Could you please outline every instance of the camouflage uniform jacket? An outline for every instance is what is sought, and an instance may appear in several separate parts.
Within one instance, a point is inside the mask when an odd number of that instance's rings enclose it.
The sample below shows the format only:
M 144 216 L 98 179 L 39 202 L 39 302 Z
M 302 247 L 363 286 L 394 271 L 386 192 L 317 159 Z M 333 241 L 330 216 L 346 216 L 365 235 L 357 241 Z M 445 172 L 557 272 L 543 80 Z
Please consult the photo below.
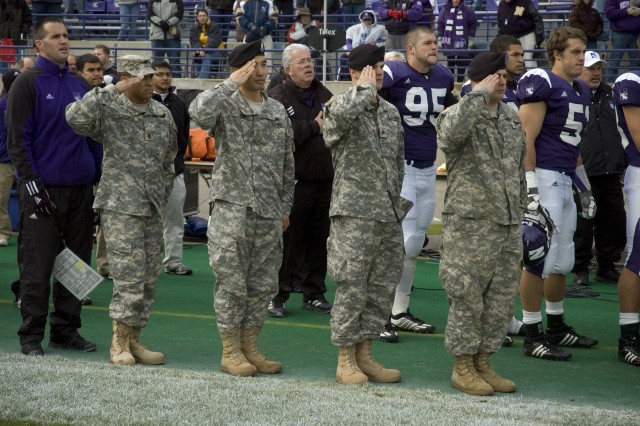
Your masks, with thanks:
M 330 211 L 330 216 L 348 216 L 387 222 L 400 221 L 412 203 L 401 198 L 400 194 L 404 173 L 404 133 L 398 111 L 394 106 L 378 96 L 373 84 L 367 84 L 356 86 L 329 101 L 325 113 L 324 139 L 327 146 L 331 151 L 335 173 Z M 377 103 L 377 109 L 372 103 Z
M 281 219 L 282 214 L 290 214 L 293 197 L 294 178 L 293 135 L 292 125 L 282 104 L 262 93 L 265 104 L 261 114 L 256 114 L 239 90 L 239 86 L 229 78 L 217 86 L 198 95 L 190 105 L 189 112 L 193 120 L 215 138 L 217 158 L 213 166 L 210 195 L 211 201 L 221 200 L 248 207 L 261 217 Z
M 489 98 L 489 92 L 483 89 L 471 92 L 462 98 L 460 102 L 441 113 L 436 122 L 439 148 L 445 153 L 447 162 L 447 186 L 443 213 L 455 214 L 465 218 L 487 220 L 502 225 L 515 225 L 521 223 L 526 204 L 526 187 L 524 170 L 525 136 L 517 112 L 500 101 L 498 108 L 498 117 L 483 106 Z
M 69 124 L 77 133 L 90 137 L 103 144 L 104 148 L 103 171 L 93 207 L 136 216 L 162 215 L 169 195 L 172 189 L 174 174 L 174 161 L 177 151 L 177 131 L 169 109 L 151 98 L 148 109 L 144 112 L 139 109 L 122 93 L 111 84 L 104 88 L 95 88 L 86 94 L 82 99 L 67 106 L 66 117 Z

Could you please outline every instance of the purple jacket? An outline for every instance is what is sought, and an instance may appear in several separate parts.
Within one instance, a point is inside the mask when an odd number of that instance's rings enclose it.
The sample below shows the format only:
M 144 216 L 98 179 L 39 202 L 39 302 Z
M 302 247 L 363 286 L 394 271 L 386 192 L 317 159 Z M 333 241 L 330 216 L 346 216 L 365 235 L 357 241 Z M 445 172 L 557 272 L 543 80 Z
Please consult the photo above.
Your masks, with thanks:
M 84 136 L 77 135 L 65 120 L 65 106 L 82 98 L 87 90 L 86 85 L 79 76 L 68 72 L 68 64 L 62 69 L 55 63 L 41 56 L 35 61 L 35 67 L 19 75 L 14 82 L 8 96 L 7 110 L 5 118 L 8 130 L 8 149 L 11 160 L 20 180 L 40 180 L 44 185 L 57 186 L 80 186 L 93 183 L 96 178 L 96 164 L 99 158 Z
M 604 8 L 606 17 L 610 22 L 611 31 L 620 32 L 624 32 L 636 34 L 640 33 L 640 17 L 630 16 L 627 11 L 630 5 L 629 0 L 606 0 Z
M 462 12 L 464 24 L 463 27 L 463 38 L 468 42 L 468 37 L 475 37 L 478 25 L 476 16 L 474 11 L 472 8 L 465 5 L 461 1 L 459 7 Z M 450 0 L 439 13 L 438 17 L 437 30 L 438 38 L 442 39 L 445 29 L 447 20 L 453 7 L 453 6 Z

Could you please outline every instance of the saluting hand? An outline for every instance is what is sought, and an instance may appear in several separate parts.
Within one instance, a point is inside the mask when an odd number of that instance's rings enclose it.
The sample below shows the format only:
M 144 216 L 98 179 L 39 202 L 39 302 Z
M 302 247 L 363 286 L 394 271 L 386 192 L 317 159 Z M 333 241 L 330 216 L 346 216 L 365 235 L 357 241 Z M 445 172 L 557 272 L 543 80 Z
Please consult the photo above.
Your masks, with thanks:
M 484 88 L 488 90 L 490 95 L 492 95 L 495 90 L 500 78 L 497 74 L 490 74 L 484 79 L 475 86 L 473 90 L 476 90 L 480 88 Z
M 361 85 L 367 83 L 371 83 L 375 85 L 376 83 L 376 74 L 374 69 L 372 66 L 368 65 L 363 68 L 357 82 L 357 85 Z
M 143 80 L 145 76 L 141 74 L 141 76 L 126 78 L 120 79 L 115 85 L 116 89 L 122 93 L 129 89 L 131 87 Z
M 256 66 L 256 62 L 252 59 L 243 66 L 235 71 L 230 75 L 230 79 L 239 85 L 242 85 L 247 82 L 250 76 L 254 70 Z

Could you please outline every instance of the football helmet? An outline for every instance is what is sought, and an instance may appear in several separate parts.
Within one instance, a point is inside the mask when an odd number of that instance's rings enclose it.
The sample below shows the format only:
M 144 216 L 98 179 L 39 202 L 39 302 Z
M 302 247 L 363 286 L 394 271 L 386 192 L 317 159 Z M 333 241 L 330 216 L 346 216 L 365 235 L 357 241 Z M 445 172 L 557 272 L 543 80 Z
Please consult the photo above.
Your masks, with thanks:
M 540 205 L 536 214 L 532 214 L 526 213 L 522 221 L 521 231 L 523 244 L 523 255 L 524 265 L 530 267 L 534 267 L 543 263 L 549 250 L 552 235 L 554 231 L 554 224 L 549 215 L 548 211 Z

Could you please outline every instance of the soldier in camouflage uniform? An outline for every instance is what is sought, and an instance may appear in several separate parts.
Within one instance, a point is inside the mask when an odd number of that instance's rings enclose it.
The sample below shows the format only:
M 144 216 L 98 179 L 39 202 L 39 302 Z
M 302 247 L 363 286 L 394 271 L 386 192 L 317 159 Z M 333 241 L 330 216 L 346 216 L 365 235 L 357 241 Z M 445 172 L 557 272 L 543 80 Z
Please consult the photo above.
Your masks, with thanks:
M 525 138 L 517 113 L 502 101 L 506 86 L 506 54 L 484 52 L 475 57 L 467 70 L 474 89 L 458 103 L 441 113 L 436 122 L 440 149 L 445 153 L 447 160 L 448 182 L 443 213 L 444 231 L 441 250 L 440 277 L 448 296 L 450 306 L 445 336 L 445 349 L 456 358 L 451 382 L 453 387 L 470 394 L 489 395 L 494 392 L 513 392 L 517 389 L 514 383 L 497 375 L 489 363 L 489 356 L 499 350 L 513 312 L 522 265 L 522 244 L 520 227 L 526 204 L 526 188 L 524 170 Z
M 282 259 L 282 234 L 288 225 L 293 196 L 294 175 L 293 134 L 291 123 L 282 104 L 266 96 L 263 90 L 267 74 L 267 62 L 259 41 L 238 46 L 231 52 L 228 61 L 233 70 L 231 76 L 219 85 L 198 95 L 188 110 L 193 120 L 215 138 L 217 157 L 213 167 L 210 189 L 211 215 L 207 234 L 210 264 L 216 277 L 214 305 L 223 346 L 221 370 L 232 375 L 245 376 L 261 373 L 279 373 L 282 368 L 281 363 L 267 360 L 257 349 L 257 337 L 263 324 L 269 302 L 278 293 L 278 272 Z
M 161 268 L 163 239 L 163 211 L 172 187 L 174 172 L 173 162 L 177 151 L 177 131 L 169 110 L 160 103 L 152 99 L 152 70 L 149 58 L 131 55 L 121 57 L 118 62 L 119 83 L 102 88 L 96 87 L 80 100 L 67 107 L 66 120 L 76 132 L 91 137 L 104 145 L 103 171 L 93 207 L 100 211 L 114 287 L 109 316 L 113 319 L 113 334 L 110 355 L 111 362 L 121 365 L 146 364 L 160 364 L 164 362 L 164 354 L 147 350 L 139 341 L 141 328 L 147 325 L 156 292 L 156 284 Z
M 328 244 L 328 272 L 337 284 L 331 322 L 333 344 L 339 347 L 339 354 L 336 381 L 345 384 L 365 383 L 369 380 L 379 382 L 399 382 L 401 376 L 398 370 L 386 369 L 371 357 L 371 344 L 379 335 L 390 313 L 395 289 L 403 268 L 403 240 L 401 221 L 412 203 L 399 197 L 403 178 L 403 130 L 397 108 L 376 95 L 382 84 L 384 48 L 366 44 L 353 49 L 348 60 L 353 87 L 327 104 L 324 133 L 325 143 L 331 151 L 335 172 L 330 210 L 331 226 Z

